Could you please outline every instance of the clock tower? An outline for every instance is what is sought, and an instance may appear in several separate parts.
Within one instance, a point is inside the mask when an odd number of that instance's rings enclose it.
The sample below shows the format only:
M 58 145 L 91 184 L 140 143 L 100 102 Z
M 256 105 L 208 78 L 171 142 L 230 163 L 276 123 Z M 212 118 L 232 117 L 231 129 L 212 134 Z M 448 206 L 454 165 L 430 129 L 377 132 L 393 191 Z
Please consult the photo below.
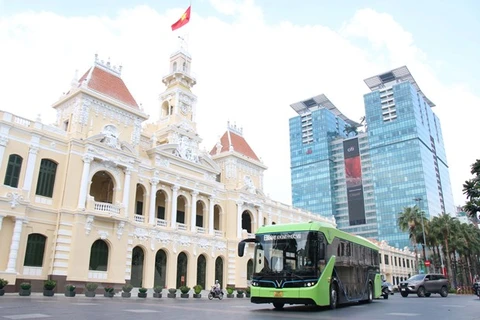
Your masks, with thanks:
M 168 74 L 162 78 L 162 82 L 166 85 L 166 89 L 160 96 L 160 114 L 157 125 L 157 130 L 154 135 L 157 145 L 170 144 L 178 144 L 177 151 L 180 156 L 189 160 L 195 160 L 199 154 L 198 147 L 201 140 L 196 131 L 195 114 L 196 111 L 195 106 L 197 98 L 190 90 L 196 84 L 196 80 L 191 74 L 191 55 L 182 47 L 177 51 L 170 56 L 170 69 Z

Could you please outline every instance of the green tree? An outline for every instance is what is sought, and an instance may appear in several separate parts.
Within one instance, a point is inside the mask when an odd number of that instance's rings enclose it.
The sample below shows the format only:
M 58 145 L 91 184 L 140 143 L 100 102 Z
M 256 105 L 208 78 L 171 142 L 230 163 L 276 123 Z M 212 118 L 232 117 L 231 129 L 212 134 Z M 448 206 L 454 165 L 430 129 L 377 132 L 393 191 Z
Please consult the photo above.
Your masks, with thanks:
M 463 209 L 470 217 L 475 224 L 478 225 L 478 214 L 480 211 L 480 159 L 477 159 L 476 162 L 471 165 L 471 173 L 474 177 L 464 182 L 463 187 L 463 192 L 466 196 L 468 200 Z
M 422 223 L 421 219 L 424 218 L 424 224 L 425 226 L 426 220 L 422 212 L 417 205 L 413 207 L 404 207 L 402 212 L 398 213 L 397 224 L 400 229 L 404 232 L 408 232 L 410 241 L 411 241 L 414 248 L 416 260 L 417 267 L 418 265 L 417 244 L 422 242 L 423 250 L 423 256 L 425 260 L 425 249 L 423 245 L 423 236 Z

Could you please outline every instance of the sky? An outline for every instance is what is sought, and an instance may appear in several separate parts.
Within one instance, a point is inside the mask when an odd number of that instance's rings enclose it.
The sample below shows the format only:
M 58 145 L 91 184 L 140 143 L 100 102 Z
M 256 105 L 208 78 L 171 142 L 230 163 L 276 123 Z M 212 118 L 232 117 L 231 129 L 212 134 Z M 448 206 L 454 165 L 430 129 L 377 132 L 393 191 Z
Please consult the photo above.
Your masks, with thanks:
M 158 120 L 160 103 L 159 96 L 165 88 L 160 79 L 168 73 L 169 55 L 178 49 L 178 36 L 185 37 L 192 59 L 192 72 L 198 81 L 192 92 L 197 95 L 197 131 L 202 138 L 201 149 L 211 150 L 226 129 L 228 121 L 243 130 L 243 136 L 268 168 L 264 176 L 264 192 L 274 200 L 291 205 L 289 138 L 288 120 L 297 115 L 289 105 L 324 93 L 347 118 L 357 121 L 364 115 L 363 95 L 370 92 L 363 79 L 406 65 L 425 95 L 436 104 L 434 111 L 441 121 L 455 205 L 465 204 L 462 186 L 471 176 L 470 167 L 480 156 L 475 142 L 478 135 L 477 123 L 480 116 L 480 65 L 477 61 L 480 53 L 480 20 L 476 17 L 480 9 L 480 1 L 396 1 L 356 0 L 346 1 L 308 0 L 299 1 L 277 0 L 196 0 L 188 1 L 86 0 L 79 2 L 56 0 L 0 0 L 0 109 L 33 120 L 39 115 L 44 123 L 55 123 L 55 112 L 51 106 L 68 89 L 76 71 L 81 75 L 93 64 L 95 54 L 115 65 L 122 65 L 122 78 L 136 100 L 150 117 L 147 123 Z M 170 27 L 182 14 L 191 3 L 192 7 L 191 21 L 173 33 Z

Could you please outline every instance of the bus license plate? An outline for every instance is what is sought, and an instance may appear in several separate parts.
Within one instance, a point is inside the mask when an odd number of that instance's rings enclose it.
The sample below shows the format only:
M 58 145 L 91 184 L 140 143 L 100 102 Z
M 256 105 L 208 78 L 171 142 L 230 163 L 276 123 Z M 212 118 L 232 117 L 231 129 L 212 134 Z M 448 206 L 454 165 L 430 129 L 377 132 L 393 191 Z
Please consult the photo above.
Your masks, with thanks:
M 275 291 L 274 293 L 274 297 L 283 297 L 283 292 L 281 291 Z

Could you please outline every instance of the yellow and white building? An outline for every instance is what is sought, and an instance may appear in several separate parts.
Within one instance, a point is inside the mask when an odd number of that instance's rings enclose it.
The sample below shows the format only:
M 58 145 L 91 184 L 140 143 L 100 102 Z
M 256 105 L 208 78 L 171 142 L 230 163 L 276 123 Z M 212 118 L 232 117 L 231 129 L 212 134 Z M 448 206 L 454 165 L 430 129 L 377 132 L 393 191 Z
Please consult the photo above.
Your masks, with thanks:
M 157 122 L 146 124 L 148 117 L 137 104 L 121 78 L 121 68 L 95 58 L 94 64 L 80 79 L 72 81 L 70 90 L 53 105 L 58 114 L 55 126 L 0 111 L 0 219 L 0 277 L 10 281 L 6 291 L 17 291 L 21 282 L 31 282 L 33 291 L 41 291 L 44 279 L 57 279 L 57 290 L 62 291 L 65 283 L 75 283 L 82 289 L 84 283 L 92 282 L 119 287 L 127 282 L 137 287 L 151 288 L 156 285 L 177 289 L 182 283 L 191 287 L 197 284 L 207 287 L 218 279 L 222 285 L 246 286 L 252 252 L 239 259 L 236 252 L 238 241 L 253 234 L 259 225 L 327 219 L 269 199 L 263 192 L 263 175 L 266 168 L 242 136 L 242 131 L 234 126 L 228 126 L 227 131 L 209 153 L 199 149 L 200 139 L 195 122 L 197 97 L 190 91 L 197 81 L 191 74 L 191 56 L 181 48 L 170 56 L 170 73 L 162 79 L 167 88 L 160 96 L 161 114 Z

